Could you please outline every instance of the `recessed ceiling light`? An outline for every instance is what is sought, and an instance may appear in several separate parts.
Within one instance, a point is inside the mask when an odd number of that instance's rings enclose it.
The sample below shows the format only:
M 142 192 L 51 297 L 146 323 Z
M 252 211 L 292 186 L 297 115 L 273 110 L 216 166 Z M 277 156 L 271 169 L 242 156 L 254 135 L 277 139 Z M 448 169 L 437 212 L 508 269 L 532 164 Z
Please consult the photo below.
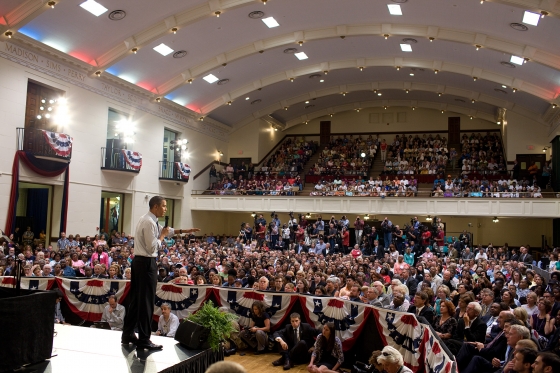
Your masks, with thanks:
M 539 21 L 542 15 L 528 11 L 525 11 L 524 14 L 522 22 L 530 25 L 537 26 Z
M 408 74 L 411 76 L 412 76 L 416 75 L 413 73 Z
M 268 17 L 261 20 L 266 24 L 267 27 L 271 28 L 278 27 L 279 25 L 279 23 L 272 17 Z
M 396 4 L 387 4 L 388 8 L 391 15 L 402 15 L 402 11 L 400 5 Z
M 404 52 L 412 52 L 412 48 L 410 44 L 400 44 L 401 50 Z
M 99 16 L 109 10 L 102 5 L 93 0 L 88 0 L 80 4 L 80 8 L 81 7 L 96 16 Z
M 382 93 L 377 93 L 378 96 L 382 96 Z
M 295 53 L 295 56 L 300 60 L 308 59 L 308 56 L 304 53 L 306 52 L 297 52 L 299 53 Z
M 246 97 L 245 100 L 249 100 L 250 98 L 251 97 Z
M 206 75 L 208 76 L 203 77 L 204 80 L 211 84 L 218 81 L 219 79 L 215 76 L 212 74 Z
M 306 104 L 309 104 L 309 101 L 305 101 Z
M 322 79 L 319 81 L 322 83 L 325 81 Z
M 152 49 L 164 56 L 166 56 L 171 53 L 175 51 L 163 43 L 162 43 Z
M 502 88 L 507 88 L 507 86 L 506 85 L 502 85 Z
M 512 55 L 510 61 L 512 63 L 519 65 L 523 65 L 524 63 L 524 59 L 521 57 L 517 57 L 519 56 Z

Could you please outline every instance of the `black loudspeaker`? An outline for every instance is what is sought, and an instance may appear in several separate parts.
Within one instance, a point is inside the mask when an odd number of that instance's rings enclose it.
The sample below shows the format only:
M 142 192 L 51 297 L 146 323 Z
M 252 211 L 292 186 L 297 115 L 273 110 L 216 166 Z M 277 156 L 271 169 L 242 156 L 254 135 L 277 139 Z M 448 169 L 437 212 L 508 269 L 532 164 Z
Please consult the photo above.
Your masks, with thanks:
M 209 330 L 203 326 L 188 320 L 184 320 L 179 326 L 175 334 L 175 338 L 180 344 L 189 349 L 198 350 L 204 350 L 209 348 L 208 338 L 209 334 Z

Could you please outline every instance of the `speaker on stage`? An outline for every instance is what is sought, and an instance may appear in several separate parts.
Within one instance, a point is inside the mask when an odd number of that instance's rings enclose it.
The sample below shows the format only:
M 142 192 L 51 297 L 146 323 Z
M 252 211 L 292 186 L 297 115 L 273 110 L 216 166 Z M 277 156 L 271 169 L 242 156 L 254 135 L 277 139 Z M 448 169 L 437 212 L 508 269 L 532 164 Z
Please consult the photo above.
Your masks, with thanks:
M 189 349 L 200 350 L 208 349 L 209 347 L 208 338 L 209 334 L 209 330 L 205 327 L 189 320 L 184 320 L 179 326 L 175 334 L 175 338 L 180 344 Z

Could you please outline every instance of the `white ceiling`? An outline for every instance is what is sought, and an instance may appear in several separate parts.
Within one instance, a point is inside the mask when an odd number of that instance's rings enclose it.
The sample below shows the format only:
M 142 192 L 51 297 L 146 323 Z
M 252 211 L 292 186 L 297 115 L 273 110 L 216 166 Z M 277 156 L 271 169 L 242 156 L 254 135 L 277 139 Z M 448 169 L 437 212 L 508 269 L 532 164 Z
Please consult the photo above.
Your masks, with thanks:
M 203 116 L 207 116 L 229 126 L 238 127 L 255 118 L 270 114 L 283 123 L 293 122 L 310 113 L 353 103 L 394 100 L 401 102 L 426 101 L 464 107 L 474 113 L 495 114 L 497 107 L 505 107 L 543 122 L 552 109 L 551 102 L 559 103 L 560 79 L 560 0 L 543 1 L 539 8 L 532 0 L 506 0 L 481 4 L 479 0 L 400 0 L 403 16 L 390 16 L 387 6 L 394 1 L 344 0 L 269 0 L 265 6 L 258 0 L 160 0 L 97 0 L 110 10 L 97 18 L 78 6 L 85 0 L 57 0 L 54 9 L 48 8 L 46 0 L 1 0 L 0 7 L 0 29 L 13 31 L 15 40 L 23 34 L 91 65 L 90 70 L 114 75 L 149 91 L 156 97 L 162 96 Z M 535 26 L 527 25 L 528 31 L 516 31 L 509 25 L 513 22 L 521 22 L 525 10 L 550 12 Z M 185 50 L 187 54 L 184 58 L 163 57 L 151 49 L 162 42 L 176 51 Z M 273 16 L 281 25 L 276 28 L 268 29 L 261 20 L 247 17 L 252 11 L 263 11 L 266 17 Z M 529 63 L 511 69 L 499 63 L 510 60 L 512 54 L 532 59 Z M 225 85 L 210 84 L 201 79 L 209 73 L 230 81 Z M 404 38 L 416 38 L 412 53 L 402 52 L 399 45 Z M 310 58 L 299 62 L 294 55 L 284 53 L 285 48 L 295 48 L 306 53 Z M 110 20 L 107 15 L 114 10 L 124 10 L 127 16 L 121 21 Z M 309 80 L 309 75 L 328 70 L 329 75 Z M 313 106 L 305 110 L 303 101 L 314 97 Z M 382 97 L 372 93 L 373 87 L 384 87 Z M 424 68 L 410 77 L 411 67 Z M 505 85 L 507 94 L 495 91 Z M 344 97 L 338 93 L 342 90 L 352 92 Z M 133 47 L 139 48 L 137 55 L 130 52 Z M 178 28 L 176 35 L 170 31 L 173 26 Z M 479 44 L 483 47 L 476 52 L 474 44 Z M 361 73 L 357 66 L 367 67 Z M 295 43 L 304 40 L 303 47 Z M 261 103 L 250 104 L 257 98 Z M 390 34 L 387 41 L 382 34 Z

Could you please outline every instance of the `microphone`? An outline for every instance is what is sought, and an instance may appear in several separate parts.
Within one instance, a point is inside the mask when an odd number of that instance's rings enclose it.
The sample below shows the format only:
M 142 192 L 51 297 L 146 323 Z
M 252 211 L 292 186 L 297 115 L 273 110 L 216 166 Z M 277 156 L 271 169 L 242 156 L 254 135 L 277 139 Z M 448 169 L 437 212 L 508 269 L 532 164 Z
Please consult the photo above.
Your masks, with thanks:
M 169 216 L 165 216 L 165 226 L 163 227 L 168 227 L 169 220 Z

